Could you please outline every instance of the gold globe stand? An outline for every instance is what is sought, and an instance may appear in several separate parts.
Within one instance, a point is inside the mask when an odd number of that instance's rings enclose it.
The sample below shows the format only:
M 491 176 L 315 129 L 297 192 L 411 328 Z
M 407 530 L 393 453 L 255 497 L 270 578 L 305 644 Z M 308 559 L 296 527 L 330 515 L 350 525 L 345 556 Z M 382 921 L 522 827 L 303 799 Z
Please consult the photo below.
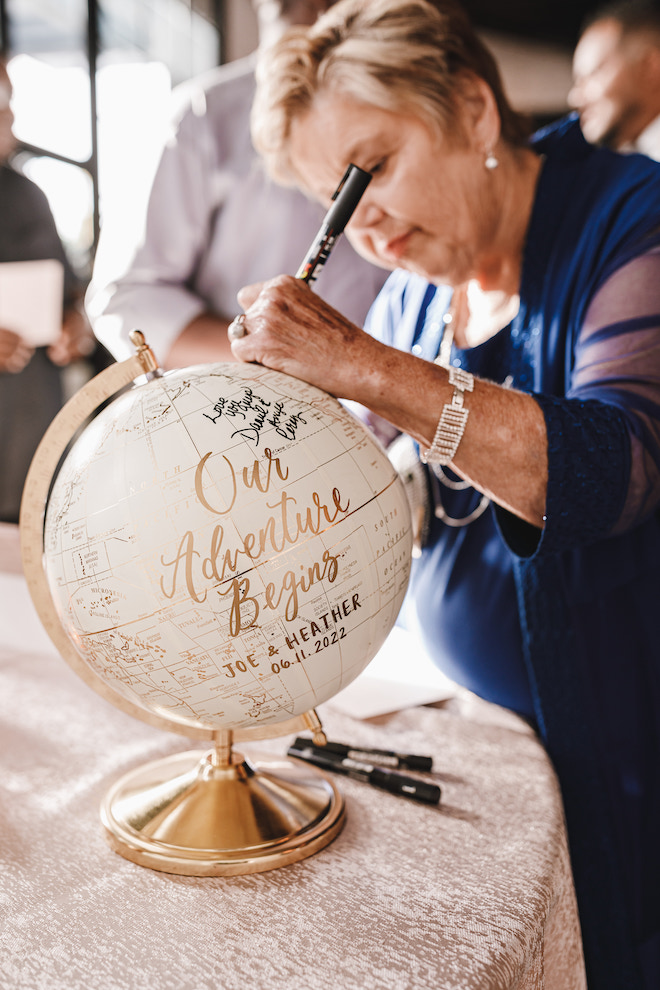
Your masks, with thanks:
M 344 822 L 344 802 L 334 786 L 323 774 L 299 760 L 245 757 L 219 746 L 207 753 L 186 752 L 143 766 L 121 778 L 108 793 L 101 807 L 101 818 L 111 847 L 136 864 L 165 872 L 194 876 L 238 875 L 265 871 L 302 860 L 326 846 L 339 832 Z
M 208 727 L 191 728 L 134 705 L 101 679 L 76 651 L 60 622 L 43 566 L 45 514 L 51 485 L 62 457 L 77 432 L 101 404 L 143 376 L 159 375 L 158 365 L 141 332 L 131 332 L 137 355 L 102 371 L 71 398 L 54 419 L 36 451 L 24 487 L 19 526 L 24 571 L 34 605 L 45 628 L 61 655 L 84 681 L 117 708 L 157 728 L 213 742 L 212 750 L 184 752 L 142 766 L 126 774 L 111 788 L 101 805 L 101 817 L 110 846 L 131 862 L 163 872 L 192 876 L 250 875 L 300 861 L 328 845 L 340 831 L 345 821 L 345 803 L 333 783 L 320 771 L 301 761 L 267 755 L 247 758 L 233 750 L 233 742 L 247 742 L 311 730 L 316 743 L 326 741 L 315 710 L 261 729 L 218 730 Z

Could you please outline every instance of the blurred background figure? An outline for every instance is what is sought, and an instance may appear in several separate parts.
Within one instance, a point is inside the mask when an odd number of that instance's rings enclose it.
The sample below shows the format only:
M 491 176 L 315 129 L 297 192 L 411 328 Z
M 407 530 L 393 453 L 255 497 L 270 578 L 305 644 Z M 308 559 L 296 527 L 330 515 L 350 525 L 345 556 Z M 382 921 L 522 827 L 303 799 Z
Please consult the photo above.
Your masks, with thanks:
M 582 130 L 586 139 L 592 143 L 605 145 L 620 151 L 638 151 L 660 161 L 660 5 L 644 0 L 628 0 L 603 6 L 588 17 L 574 53 L 573 66 L 573 85 L 568 96 L 568 103 L 578 111 Z
M 91 283 L 85 300 L 96 335 L 118 360 L 134 352 L 127 335 L 135 327 L 143 330 L 163 367 L 178 367 L 215 360 L 233 360 L 226 336 L 227 326 L 240 310 L 235 296 L 242 286 L 285 272 L 295 273 L 323 218 L 323 210 L 300 192 L 275 185 L 267 176 L 251 144 L 249 118 L 255 88 L 254 71 L 257 57 L 254 53 L 196 77 L 176 89 L 172 125 L 149 193 L 144 226 L 133 240 L 107 220 L 104 224 Z M 345 239 L 340 240 L 314 289 L 360 326 L 385 279 L 387 273 L 359 258 Z M 312 24 L 333 0 L 252 0 L 257 17 L 260 47 L 267 47 L 291 24 Z
M 0 325 L 0 522 L 17 522 L 23 485 L 32 456 L 45 430 L 63 403 L 63 369 L 94 351 L 95 342 L 82 308 L 82 289 L 69 264 L 44 193 L 35 184 L 12 165 L 12 155 L 16 144 L 13 132 L 12 87 L 5 62 L 0 61 L 0 269 L 4 263 L 56 259 L 64 267 L 64 290 L 61 334 L 49 347 L 34 347 L 10 326 Z

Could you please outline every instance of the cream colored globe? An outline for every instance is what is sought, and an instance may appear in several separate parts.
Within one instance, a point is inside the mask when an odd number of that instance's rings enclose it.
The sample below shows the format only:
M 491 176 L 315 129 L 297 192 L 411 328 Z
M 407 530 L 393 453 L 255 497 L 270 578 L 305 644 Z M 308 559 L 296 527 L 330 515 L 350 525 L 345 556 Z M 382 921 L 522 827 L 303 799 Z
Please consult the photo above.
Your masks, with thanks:
M 44 540 L 46 575 L 61 624 L 80 657 L 111 689 L 142 709 L 192 730 L 238 729 L 278 723 L 315 707 L 348 685 L 372 659 L 395 623 L 408 583 L 412 543 L 410 515 L 404 488 L 384 451 L 357 419 L 325 393 L 292 378 L 252 365 L 216 364 L 172 372 L 129 390 L 104 409 L 80 435 L 58 474 L 48 503 Z

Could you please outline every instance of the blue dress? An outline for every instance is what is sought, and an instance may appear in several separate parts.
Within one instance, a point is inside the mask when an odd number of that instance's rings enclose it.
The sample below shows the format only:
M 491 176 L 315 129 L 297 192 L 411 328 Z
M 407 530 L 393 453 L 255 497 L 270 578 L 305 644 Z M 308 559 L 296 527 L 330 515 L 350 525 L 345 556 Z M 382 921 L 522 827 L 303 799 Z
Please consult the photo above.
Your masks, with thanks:
M 631 478 L 631 442 L 642 445 L 653 464 L 660 468 L 660 446 L 647 422 L 660 420 L 660 392 L 633 386 L 609 366 L 595 377 L 576 377 L 576 367 L 585 365 L 585 349 L 650 330 L 660 335 L 660 278 L 653 314 L 606 326 L 586 343 L 579 337 L 589 305 L 609 276 L 660 243 L 660 167 L 641 156 L 624 157 L 586 145 L 575 121 L 570 118 L 534 136 L 536 150 L 545 156 L 524 252 L 518 316 L 498 336 L 471 350 L 452 349 L 451 361 L 479 376 L 532 393 L 545 415 L 548 437 L 549 479 L 543 532 L 494 505 L 468 526 L 454 529 L 435 519 L 428 546 L 414 565 L 410 598 L 430 654 L 451 677 L 483 696 L 532 718 L 554 763 L 562 787 L 590 990 L 658 989 L 660 982 L 660 514 L 653 506 L 619 532 Z M 398 271 L 391 276 L 369 315 L 368 330 L 385 342 L 434 360 L 452 290 L 430 286 L 417 276 Z M 480 501 L 476 491 L 451 491 L 434 483 L 435 493 L 451 516 L 466 516 Z

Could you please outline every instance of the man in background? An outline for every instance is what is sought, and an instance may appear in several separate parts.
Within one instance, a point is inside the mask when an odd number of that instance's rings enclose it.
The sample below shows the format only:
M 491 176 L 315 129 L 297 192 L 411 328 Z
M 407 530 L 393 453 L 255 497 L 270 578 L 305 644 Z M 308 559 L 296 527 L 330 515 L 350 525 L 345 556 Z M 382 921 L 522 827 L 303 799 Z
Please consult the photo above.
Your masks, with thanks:
M 218 360 L 233 361 L 227 338 L 227 326 L 240 310 L 235 296 L 241 287 L 283 273 L 295 274 L 324 217 L 321 208 L 296 190 L 281 188 L 268 179 L 251 143 L 249 119 L 254 92 L 256 54 L 231 62 L 183 84 L 175 93 L 175 118 L 150 190 L 144 227 L 137 243 L 130 243 L 105 220 L 86 307 L 97 336 L 118 360 L 134 353 L 128 337 L 133 328 L 141 329 L 163 367 L 170 368 Z M 346 239 L 341 237 L 313 289 L 350 319 L 360 325 L 388 274 L 358 257 Z M 312 24 L 333 0 L 253 0 L 258 20 L 260 46 L 267 46 L 292 24 Z M 108 264 L 111 253 L 118 259 Z
M 587 141 L 624 152 L 638 151 L 660 161 L 660 5 L 646 0 L 628 0 L 607 5 L 590 15 L 574 52 L 573 65 L 573 85 L 568 96 L 569 105 L 578 110 L 582 131 Z
M 11 326 L 0 326 L 0 521 L 14 523 L 18 521 L 23 485 L 34 452 L 45 431 L 63 403 L 62 369 L 72 362 L 89 355 L 94 350 L 95 342 L 81 306 L 82 288 L 69 265 L 44 193 L 30 180 L 12 166 L 11 161 L 16 142 L 13 132 L 14 117 L 11 108 L 12 87 L 5 63 L 0 58 L 0 263 L 55 259 L 64 266 L 64 293 L 61 334 L 49 347 L 33 347 Z

